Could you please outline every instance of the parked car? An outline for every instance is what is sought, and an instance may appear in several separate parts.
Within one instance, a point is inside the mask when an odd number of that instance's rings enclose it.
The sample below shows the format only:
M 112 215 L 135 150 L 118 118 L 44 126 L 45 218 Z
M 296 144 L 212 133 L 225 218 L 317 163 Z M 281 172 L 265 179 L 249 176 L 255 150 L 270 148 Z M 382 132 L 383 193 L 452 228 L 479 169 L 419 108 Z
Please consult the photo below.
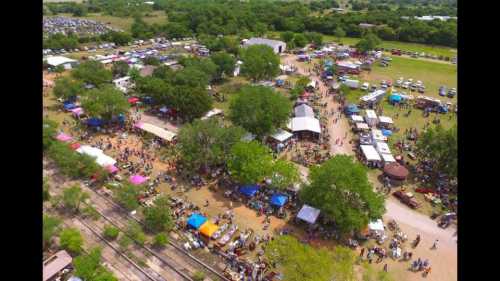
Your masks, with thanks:
M 411 82 L 407 81 L 405 82 L 400 86 L 404 89 L 408 89 L 410 86 Z
M 385 61 L 381 61 L 379 65 L 382 67 L 388 67 L 389 65 L 389 63 Z
M 405 193 L 401 191 L 395 191 L 393 194 L 394 197 L 398 198 L 401 202 L 414 209 L 420 207 L 420 203 L 419 203 L 411 196 L 407 193 Z
M 391 82 L 390 80 L 386 82 L 386 84 L 388 87 L 392 87 L 393 86 L 392 81 Z
M 425 91 L 425 86 L 421 85 L 423 86 L 418 87 L 418 92 L 420 93 L 424 93 Z
M 373 85 L 372 85 L 370 89 L 370 91 L 376 91 L 377 90 L 377 86 Z
M 447 90 L 445 86 L 440 86 L 439 91 L 439 95 L 442 96 L 446 96 Z
M 448 92 L 447 97 L 452 98 L 456 95 L 457 92 L 455 88 L 451 88 Z
M 368 90 L 370 85 L 368 82 L 366 82 L 362 84 L 361 89 L 362 90 Z

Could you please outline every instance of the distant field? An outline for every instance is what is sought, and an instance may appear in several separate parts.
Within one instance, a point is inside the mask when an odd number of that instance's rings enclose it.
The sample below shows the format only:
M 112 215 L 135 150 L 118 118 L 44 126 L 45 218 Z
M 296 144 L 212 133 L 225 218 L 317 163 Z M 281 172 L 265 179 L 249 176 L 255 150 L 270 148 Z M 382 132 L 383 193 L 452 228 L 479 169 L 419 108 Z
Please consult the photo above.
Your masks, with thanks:
M 380 47 L 390 49 L 394 48 L 399 49 L 416 52 L 423 52 L 431 54 L 452 57 L 457 55 L 457 50 L 452 48 L 441 46 L 434 46 L 422 44 L 401 42 L 393 41 L 383 41 Z M 361 38 L 342 37 L 340 41 L 344 44 L 351 45 L 355 45 Z M 324 41 L 327 42 L 338 42 L 337 37 L 330 35 L 323 35 Z M 270 32 L 268 35 L 273 38 L 279 38 L 279 32 Z
M 95 13 L 93 14 L 89 14 L 84 17 L 79 17 L 82 18 L 89 19 L 99 21 L 109 25 L 113 27 L 121 29 L 125 31 L 130 31 L 131 26 L 133 22 L 133 17 L 127 17 L 125 18 L 106 15 L 103 15 L 99 13 Z M 151 16 L 144 16 L 143 19 L 146 23 L 151 24 L 155 23 L 162 24 L 166 23 L 167 18 L 166 14 L 162 11 L 155 11 L 151 13 L 150 12 Z M 72 18 L 73 16 L 70 14 L 59 14 L 59 15 Z

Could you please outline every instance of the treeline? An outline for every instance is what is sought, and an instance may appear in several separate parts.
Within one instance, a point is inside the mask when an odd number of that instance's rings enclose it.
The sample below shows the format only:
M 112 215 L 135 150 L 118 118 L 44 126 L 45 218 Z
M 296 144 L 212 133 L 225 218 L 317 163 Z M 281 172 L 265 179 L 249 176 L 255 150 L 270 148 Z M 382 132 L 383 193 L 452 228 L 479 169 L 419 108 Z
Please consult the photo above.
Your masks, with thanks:
M 97 36 L 90 36 L 80 37 L 70 32 L 67 36 L 60 33 L 48 36 L 43 38 L 43 49 L 72 49 L 79 48 L 79 44 L 85 43 L 92 42 L 99 44 L 101 42 L 112 42 L 120 46 L 126 45 L 127 43 L 132 41 L 134 39 L 130 33 L 124 32 L 111 31 L 104 34 Z
M 432 15 L 453 16 L 457 16 L 457 5 L 456 0 L 372 0 L 368 2 L 358 0 L 350 1 L 353 11 L 369 10 L 367 11 L 382 10 L 389 11 L 391 10 L 396 11 L 403 16 L 415 16 Z

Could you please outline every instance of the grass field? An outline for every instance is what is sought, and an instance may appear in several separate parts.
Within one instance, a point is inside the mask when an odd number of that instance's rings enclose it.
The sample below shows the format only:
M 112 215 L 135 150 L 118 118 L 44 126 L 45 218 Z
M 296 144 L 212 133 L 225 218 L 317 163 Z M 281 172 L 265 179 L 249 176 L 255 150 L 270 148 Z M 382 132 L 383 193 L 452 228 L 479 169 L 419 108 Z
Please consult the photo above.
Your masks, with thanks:
M 452 57 L 457 55 L 457 49 L 441 46 L 434 46 L 422 44 L 414 43 L 410 43 L 394 41 L 382 41 L 381 48 L 386 48 L 390 49 L 394 48 L 399 49 L 416 52 L 423 52 L 431 54 Z M 342 37 L 340 41 L 344 44 L 349 45 L 355 45 L 361 38 Z M 337 37 L 330 35 L 323 35 L 324 42 L 329 42 L 338 41 Z M 270 32 L 267 36 L 274 38 L 279 38 L 279 32 Z
M 99 13 L 90 13 L 86 16 L 81 18 L 94 20 L 102 22 L 111 26 L 117 28 L 121 29 L 125 31 L 130 31 L 130 28 L 133 22 L 133 17 L 127 17 L 125 18 L 106 15 L 103 15 Z M 146 23 L 151 24 L 155 23 L 162 24 L 166 23 L 167 18 L 166 14 L 162 11 L 155 11 L 150 13 L 150 16 L 144 16 L 143 19 Z M 58 14 L 61 16 L 70 17 L 74 17 L 70 14 Z

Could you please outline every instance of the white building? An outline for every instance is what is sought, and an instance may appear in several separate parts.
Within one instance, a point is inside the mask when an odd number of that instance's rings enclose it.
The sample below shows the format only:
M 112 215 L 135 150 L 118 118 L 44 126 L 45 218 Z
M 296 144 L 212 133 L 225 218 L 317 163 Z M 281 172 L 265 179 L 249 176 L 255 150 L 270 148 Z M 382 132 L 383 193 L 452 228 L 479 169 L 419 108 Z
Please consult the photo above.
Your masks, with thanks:
M 281 41 L 268 39 L 262 38 L 249 38 L 251 39 L 245 41 L 244 44 L 245 47 L 253 45 L 266 45 L 272 48 L 276 54 L 278 54 L 284 52 L 286 48 L 286 43 Z
M 71 69 L 77 65 L 78 65 L 78 61 L 76 60 L 61 56 L 48 56 L 50 57 L 46 57 L 45 59 L 47 63 L 50 67 L 56 67 L 60 65 L 64 65 L 62 66 L 66 69 Z

